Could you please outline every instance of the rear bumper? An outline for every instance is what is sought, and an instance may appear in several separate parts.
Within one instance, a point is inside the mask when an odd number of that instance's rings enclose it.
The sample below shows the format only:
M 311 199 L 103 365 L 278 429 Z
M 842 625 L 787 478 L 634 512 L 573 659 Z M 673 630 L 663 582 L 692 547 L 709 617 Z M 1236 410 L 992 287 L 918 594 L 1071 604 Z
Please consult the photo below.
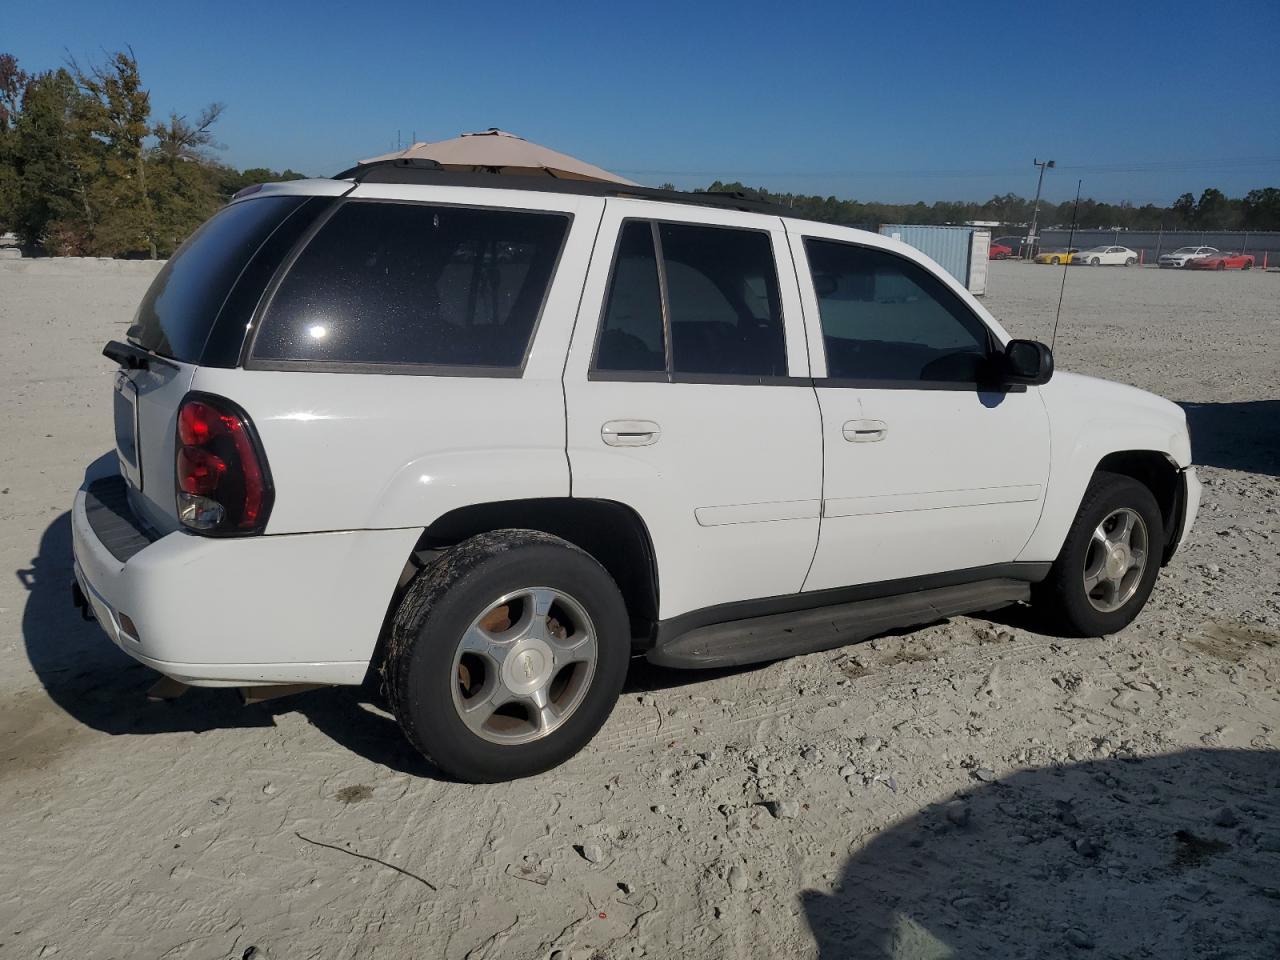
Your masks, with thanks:
M 90 511 L 94 496 L 86 486 L 77 493 L 72 514 L 75 577 L 93 613 L 110 639 L 128 655 L 170 677 L 196 686 L 233 686 L 284 683 L 359 684 L 364 680 L 398 578 L 419 534 L 417 528 L 217 539 L 177 532 L 152 540 L 126 509 L 115 511 L 115 522 L 108 524 L 99 510 Z M 145 540 L 121 548 L 129 523 Z

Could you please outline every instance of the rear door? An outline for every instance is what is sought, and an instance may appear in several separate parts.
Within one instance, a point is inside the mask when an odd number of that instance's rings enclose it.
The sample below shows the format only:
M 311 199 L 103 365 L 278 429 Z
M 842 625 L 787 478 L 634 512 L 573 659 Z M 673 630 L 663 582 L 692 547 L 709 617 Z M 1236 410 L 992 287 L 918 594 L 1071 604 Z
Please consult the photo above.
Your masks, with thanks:
M 825 455 L 822 523 L 819 547 L 804 588 L 808 591 L 950 573 L 1014 561 L 1038 520 L 1049 467 L 1049 430 L 1038 388 L 990 389 L 982 386 L 984 365 L 1002 343 L 960 291 L 919 257 L 869 237 L 866 244 L 849 241 L 849 232 L 805 224 L 791 237 L 810 331 L 810 355 L 822 414 Z
M 565 372 L 569 455 L 573 496 L 617 500 L 635 509 L 650 530 L 658 566 L 662 619 L 715 605 L 799 592 L 816 546 L 822 469 L 820 418 L 808 366 L 797 287 L 780 219 L 682 205 L 609 199 L 600 229 Z

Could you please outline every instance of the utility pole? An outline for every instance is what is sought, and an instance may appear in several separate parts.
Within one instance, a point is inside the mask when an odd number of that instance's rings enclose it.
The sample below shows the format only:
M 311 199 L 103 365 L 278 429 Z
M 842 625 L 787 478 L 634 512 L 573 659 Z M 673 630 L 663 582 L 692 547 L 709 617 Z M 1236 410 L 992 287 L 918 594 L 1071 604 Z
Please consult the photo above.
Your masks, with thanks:
M 1057 166 L 1054 160 L 1041 161 L 1033 158 L 1033 164 L 1039 167 L 1039 177 L 1033 211 L 1033 218 L 1027 239 L 1025 259 L 1029 259 L 1034 254 L 1037 238 L 1038 215 L 1045 170 Z

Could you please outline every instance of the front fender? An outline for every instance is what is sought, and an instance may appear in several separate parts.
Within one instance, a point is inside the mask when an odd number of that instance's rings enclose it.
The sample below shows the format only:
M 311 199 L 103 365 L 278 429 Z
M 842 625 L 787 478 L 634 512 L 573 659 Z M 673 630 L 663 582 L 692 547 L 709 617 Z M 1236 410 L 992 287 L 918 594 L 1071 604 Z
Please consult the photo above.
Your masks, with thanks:
M 1181 470 L 1191 465 L 1190 443 L 1184 412 L 1174 404 L 1155 395 L 1129 387 L 1067 373 L 1059 373 L 1042 390 L 1051 428 L 1051 471 L 1040 519 L 1017 560 L 1031 562 L 1056 560 L 1091 478 L 1102 460 L 1110 454 L 1129 452 L 1154 452 L 1166 457 L 1173 466 Z

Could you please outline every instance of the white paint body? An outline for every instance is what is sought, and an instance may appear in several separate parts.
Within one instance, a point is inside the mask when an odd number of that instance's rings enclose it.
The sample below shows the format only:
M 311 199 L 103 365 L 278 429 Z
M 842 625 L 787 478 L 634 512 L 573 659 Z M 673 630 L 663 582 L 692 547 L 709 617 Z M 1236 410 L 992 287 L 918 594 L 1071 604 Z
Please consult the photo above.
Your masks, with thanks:
M 1073 256 L 1072 263 L 1078 265 L 1125 265 L 1138 262 L 1139 256 L 1137 252 L 1126 247 L 1118 246 L 1104 246 L 1082 250 Z
M 1164 268 L 1183 268 L 1190 261 L 1218 255 L 1218 249 L 1210 246 L 1201 246 L 1197 247 L 1183 247 L 1169 253 L 1163 254 L 1158 258 L 1158 266 Z
M 1004 344 L 1010 337 L 974 297 L 919 251 L 876 234 L 812 222 L 683 204 L 511 190 L 381 184 L 357 186 L 350 196 L 568 212 L 574 218 L 521 376 L 508 378 L 268 371 L 185 366 L 145 377 L 155 402 L 140 420 L 147 494 L 140 510 L 162 536 L 123 564 L 115 560 L 88 525 L 82 490 L 72 518 L 77 575 L 107 633 L 123 650 L 158 670 L 192 684 L 359 683 L 366 673 L 397 582 L 422 532 L 444 513 L 474 503 L 568 496 L 614 501 L 632 508 L 646 525 L 655 553 L 662 620 L 714 605 L 1019 561 L 1053 561 L 1095 468 L 1104 455 L 1121 451 L 1157 451 L 1188 472 L 1187 529 L 1199 502 L 1184 414 L 1175 404 L 1129 387 L 1058 372 L 1047 385 L 991 397 L 977 391 L 814 386 L 827 376 L 816 298 L 802 241 L 808 235 L 891 251 L 934 272 Z M 620 224 L 627 216 L 766 230 L 776 258 L 790 379 L 770 385 L 604 381 L 587 377 Z M 181 529 L 163 491 L 172 488 L 174 417 L 187 389 L 222 395 L 240 404 L 257 428 L 274 480 L 275 502 L 264 536 L 205 539 Z M 332 195 L 351 185 L 305 180 L 269 190 Z M 136 624 L 137 638 L 120 629 L 121 612 Z

